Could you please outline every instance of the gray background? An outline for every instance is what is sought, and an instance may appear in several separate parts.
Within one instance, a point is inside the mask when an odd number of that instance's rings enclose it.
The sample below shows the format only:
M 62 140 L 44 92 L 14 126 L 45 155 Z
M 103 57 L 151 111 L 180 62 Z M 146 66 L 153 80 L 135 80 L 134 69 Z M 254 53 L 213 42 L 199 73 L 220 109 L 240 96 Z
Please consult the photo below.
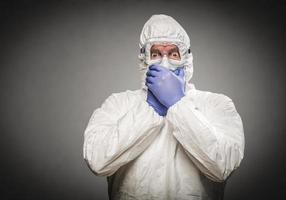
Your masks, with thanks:
M 1 199 L 107 199 L 107 185 L 105 177 L 96 177 L 88 168 L 82 157 L 83 132 L 92 113 L 111 93 L 137 89 L 141 86 L 137 60 L 139 35 L 145 21 L 153 14 L 164 13 L 172 16 L 181 23 L 190 36 L 194 60 L 194 71 L 193 82 L 197 89 L 223 93 L 232 98 L 243 120 L 246 140 L 245 157 L 240 167 L 229 180 L 226 188 L 225 199 L 282 199 L 286 197 L 285 184 L 285 102 L 285 5 L 280 1 L 263 1 L 251 3 L 223 1 L 141 1 L 69 1 L 1 1 L 0 62 L 1 119 L 0 124 L 1 135 L 0 154 L 1 158 L 0 173 Z

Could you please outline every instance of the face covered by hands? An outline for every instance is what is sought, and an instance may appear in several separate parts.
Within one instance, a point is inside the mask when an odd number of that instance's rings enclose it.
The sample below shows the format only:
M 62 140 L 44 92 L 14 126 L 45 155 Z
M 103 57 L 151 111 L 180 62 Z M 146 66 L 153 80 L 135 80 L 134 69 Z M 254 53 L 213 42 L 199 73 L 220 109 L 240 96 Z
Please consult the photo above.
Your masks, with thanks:
M 169 107 L 171 106 L 181 99 L 184 95 L 185 90 L 184 69 L 183 67 L 179 67 L 181 62 L 180 54 L 177 46 L 173 44 L 167 45 L 153 45 L 151 49 L 150 54 L 149 67 L 146 76 L 145 84 L 148 88 L 147 102 L 152 106 L 157 113 L 162 116 L 165 116 Z
M 148 88 L 148 93 L 152 93 L 156 98 L 159 102 L 151 102 L 156 104 L 156 106 L 162 107 L 162 104 L 166 109 L 166 110 L 173 105 L 182 98 L 185 94 L 184 88 L 185 84 L 184 77 L 184 69 L 183 67 L 179 67 L 175 70 L 173 71 L 159 65 L 151 65 L 146 75 L 147 75 L 146 81 L 146 85 Z M 147 99 L 148 102 L 148 96 L 151 94 L 148 94 Z

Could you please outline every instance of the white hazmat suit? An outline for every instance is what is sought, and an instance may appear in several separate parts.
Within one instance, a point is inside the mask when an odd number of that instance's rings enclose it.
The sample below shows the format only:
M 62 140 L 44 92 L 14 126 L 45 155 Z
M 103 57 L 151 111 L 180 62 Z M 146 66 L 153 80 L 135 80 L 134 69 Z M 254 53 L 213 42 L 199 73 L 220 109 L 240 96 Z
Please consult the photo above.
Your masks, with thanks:
M 83 156 L 89 167 L 96 175 L 107 176 L 108 184 L 108 191 L 110 199 L 155 199 L 170 200 L 175 199 L 179 200 L 206 199 L 213 200 L 222 199 L 226 180 L 234 170 L 238 168 L 244 156 L 244 134 L 242 121 L 231 99 L 223 94 L 199 90 L 190 82 L 193 72 L 192 52 L 188 51 L 190 47 L 189 37 L 182 27 L 173 18 L 166 15 L 153 15 L 144 25 L 140 38 L 140 44 L 141 52 L 139 56 L 142 75 L 142 87 L 137 90 L 111 94 L 100 107 L 94 111 L 84 133 Z M 166 117 L 159 116 L 150 105 L 146 102 L 147 94 L 145 83 L 145 74 L 149 64 L 150 47 L 155 43 L 172 43 L 178 46 L 181 56 L 182 64 L 185 68 L 185 96 L 169 108 Z

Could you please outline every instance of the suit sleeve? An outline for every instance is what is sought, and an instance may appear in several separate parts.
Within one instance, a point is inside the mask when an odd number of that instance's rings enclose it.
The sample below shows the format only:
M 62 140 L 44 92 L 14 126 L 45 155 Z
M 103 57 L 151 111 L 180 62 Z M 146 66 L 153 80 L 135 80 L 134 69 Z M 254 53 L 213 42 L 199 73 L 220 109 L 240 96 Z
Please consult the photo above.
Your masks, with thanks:
M 130 96 L 128 96 L 124 93 L 116 93 L 107 98 L 100 108 L 96 109 L 93 113 L 86 128 L 84 133 L 83 156 L 89 167 L 96 175 L 103 176 L 109 176 L 116 172 L 121 167 L 134 159 L 149 146 L 160 131 L 163 118 L 153 111 L 153 109 L 148 105 L 146 101 L 142 100 L 131 103 Z
M 244 134 L 242 121 L 236 109 L 232 100 L 228 97 L 222 94 L 213 93 L 209 92 L 205 92 L 202 99 L 200 99 L 200 103 L 195 105 L 193 99 L 190 94 L 186 95 L 169 109 L 166 117 L 173 127 L 173 133 L 175 137 L 183 147 L 185 152 L 199 169 L 204 174 L 210 179 L 217 182 L 224 182 L 230 174 L 240 165 L 244 155 Z

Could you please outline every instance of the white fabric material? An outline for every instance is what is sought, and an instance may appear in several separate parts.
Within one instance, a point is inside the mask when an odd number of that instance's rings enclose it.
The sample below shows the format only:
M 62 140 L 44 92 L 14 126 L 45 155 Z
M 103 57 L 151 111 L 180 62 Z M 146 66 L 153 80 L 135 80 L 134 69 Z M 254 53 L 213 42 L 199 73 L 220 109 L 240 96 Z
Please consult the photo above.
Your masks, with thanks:
M 153 199 L 171 200 L 176 199 L 184 200 L 201 199 L 215 200 L 222 199 L 226 180 L 234 170 L 238 168 L 244 156 L 244 134 L 242 121 L 231 99 L 225 95 L 221 94 L 198 90 L 191 84 L 184 97 L 174 105 L 170 107 L 165 117 L 160 116 L 146 103 L 147 92 L 144 88 L 112 94 L 105 100 L 101 107 L 94 110 L 84 133 L 83 156 L 90 169 L 98 176 L 107 176 L 109 197 L 114 200 Z

